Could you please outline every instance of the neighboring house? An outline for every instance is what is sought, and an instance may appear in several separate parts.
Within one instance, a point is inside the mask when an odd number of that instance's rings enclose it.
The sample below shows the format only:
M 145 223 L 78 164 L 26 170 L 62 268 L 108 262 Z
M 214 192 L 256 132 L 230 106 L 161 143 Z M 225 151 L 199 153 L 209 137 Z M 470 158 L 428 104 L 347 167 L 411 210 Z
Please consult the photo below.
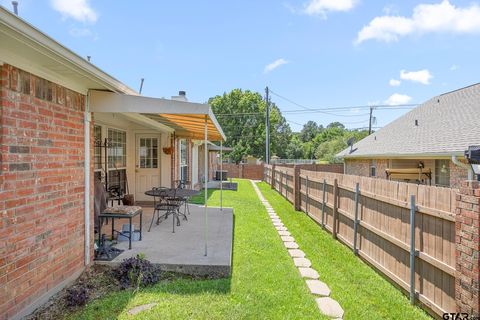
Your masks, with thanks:
M 208 105 L 181 101 L 182 94 L 174 100 L 143 97 L 122 83 L 66 48 L 31 25 L 0 6 L 0 290 L 0 319 L 7 319 L 25 316 L 59 290 L 77 278 L 93 260 L 93 183 L 96 176 L 125 187 L 128 179 L 129 191 L 139 200 L 150 200 L 143 193 L 153 186 L 172 186 L 174 180 L 191 176 L 195 149 L 191 148 L 195 140 L 203 140 L 206 125 L 209 140 L 218 141 L 226 138 Z M 102 148 L 99 144 L 103 143 L 107 137 L 110 148 Z
M 433 98 L 384 127 L 336 155 L 344 159 L 345 173 L 364 176 L 373 176 L 401 181 L 417 182 L 441 186 L 445 186 L 458 188 L 462 180 L 474 178 L 469 165 L 465 165 L 464 152 L 470 145 L 480 145 L 480 83 L 471 86 L 443 94 Z

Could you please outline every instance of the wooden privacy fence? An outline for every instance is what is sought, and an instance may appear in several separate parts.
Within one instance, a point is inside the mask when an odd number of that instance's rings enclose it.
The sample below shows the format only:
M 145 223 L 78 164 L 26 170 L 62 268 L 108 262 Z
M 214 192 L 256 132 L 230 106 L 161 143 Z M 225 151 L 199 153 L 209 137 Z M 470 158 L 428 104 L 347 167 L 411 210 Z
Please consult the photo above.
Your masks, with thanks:
M 412 303 L 418 301 L 439 316 L 456 309 L 455 290 L 455 256 L 456 252 L 455 231 L 455 215 L 457 190 L 341 174 L 275 167 L 264 170 L 267 183 L 269 176 L 272 187 L 323 227 L 339 240 L 348 246 L 359 256 L 377 269 L 409 293 Z M 272 175 L 268 176 L 273 171 L 273 184 L 271 179 Z

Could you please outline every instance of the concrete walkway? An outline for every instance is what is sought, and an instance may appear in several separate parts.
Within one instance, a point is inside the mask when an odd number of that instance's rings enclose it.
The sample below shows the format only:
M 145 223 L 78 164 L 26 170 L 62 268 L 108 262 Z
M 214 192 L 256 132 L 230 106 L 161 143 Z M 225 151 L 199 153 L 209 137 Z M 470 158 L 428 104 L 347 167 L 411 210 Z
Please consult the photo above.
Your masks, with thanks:
M 298 269 L 300 274 L 304 279 L 310 291 L 316 298 L 317 305 L 321 313 L 331 318 L 338 319 L 342 319 L 344 312 L 339 303 L 335 300 L 329 297 L 331 292 L 328 285 L 319 280 L 320 276 L 316 270 L 312 268 L 310 260 L 306 258 L 305 253 L 301 250 L 293 237 L 288 230 L 283 224 L 268 201 L 264 197 L 255 182 L 251 181 L 254 188 L 263 205 L 264 205 L 275 227 L 289 254 L 292 258 L 293 262 Z

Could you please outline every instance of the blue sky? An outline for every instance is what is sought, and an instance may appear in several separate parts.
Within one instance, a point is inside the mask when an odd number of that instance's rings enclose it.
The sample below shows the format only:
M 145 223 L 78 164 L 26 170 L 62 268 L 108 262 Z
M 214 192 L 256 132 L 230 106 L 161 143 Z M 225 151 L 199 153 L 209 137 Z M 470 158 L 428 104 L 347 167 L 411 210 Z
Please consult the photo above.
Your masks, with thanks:
M 418 104 L 435 95 L 479 82 L 480 68 L 478 61 L 480 45 L 480 2 L 445 0 L 427 1 L 306 0 L 178 1 L 61 0 L 19 0 L 20 16 L 44 32 L 82 56 L 90 55 L 93 63 L 138 91 L 141 77 L 145 78 L 143 95 L 167 98 L 177 94 L 178 90 L 186 90 L 189 101 L 204 102 L 210 97 L 237 88 L 255 90 L 263 93 L 267 85 L 276 93 L 308 108 L 348 107 L 347 109 L 326 114 L 320 113 L 285 114 L 293 130 L 298 130 L 310 119 L 324 125 L 334 121 L 344 122 L 351 128 L 368 126 L 368 109 L 353 107 L 374 104 Z M 383 109 L 374 111 L 378 126 L 382 126 L 409 110 L 403 109 Z M 273 94 L 272 99 L 283 111 L 302 109 Z M 1 4 L 10 9 L 10 0 L 0 0 Z

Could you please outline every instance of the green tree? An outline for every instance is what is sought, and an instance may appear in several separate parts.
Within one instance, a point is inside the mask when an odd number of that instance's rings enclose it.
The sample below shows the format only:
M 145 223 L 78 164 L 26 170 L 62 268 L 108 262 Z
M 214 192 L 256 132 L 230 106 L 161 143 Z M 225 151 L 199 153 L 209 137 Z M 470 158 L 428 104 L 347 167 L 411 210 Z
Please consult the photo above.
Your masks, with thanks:
M 237 162 L 241 161 L 244 156 L 251 155 L 264 160 L 265 154 L 265 136 L 266 128 L 265 124 L 266 116 L 266 104 L 260 93 L 247 90 L 235 89 L 230 92 L 210 98 L 208 102 L 211 106 L 227 138 L 225 145 L 234 149 L 229 155 L 231 159 Z M 280 157 L 285 157 L 288 144 L 290 143 L 291 134 L 291 130 L 288 124 L 278 108 L 275 104 L 271 104 L 270 113 L 270 127 L 271 155 L 275 154 Z
M 323 130 L 323 126 L 319 125 L 314 121 L 309 120 L 306 124 L 305 123 L 300 133 L 300 140 L 303 142 L 307 142 L 312 140 L 319 133 Z
M 291 139 L 288 145 L 287 144 L 286 154 L 286 158 L 291 159 L 299 159 L 303 158 L 304 151 L 301 139 L 299 138 L 299 134 L 293 134 Z
M 335 163 L 340 161 L 336 158 L 336 154 L 348 147 L 347 142 L 351 137 L 355 137 L 355 142 L 362 139 L 368 135 L 368 131 L 366 130 L 358 131 L 360 130 L 352 130 L 342 129 L 338 126 L 328 128 L 314 139 L 318 144 L 315 149 L 315 154 L 316 158 L 330 163 Z

